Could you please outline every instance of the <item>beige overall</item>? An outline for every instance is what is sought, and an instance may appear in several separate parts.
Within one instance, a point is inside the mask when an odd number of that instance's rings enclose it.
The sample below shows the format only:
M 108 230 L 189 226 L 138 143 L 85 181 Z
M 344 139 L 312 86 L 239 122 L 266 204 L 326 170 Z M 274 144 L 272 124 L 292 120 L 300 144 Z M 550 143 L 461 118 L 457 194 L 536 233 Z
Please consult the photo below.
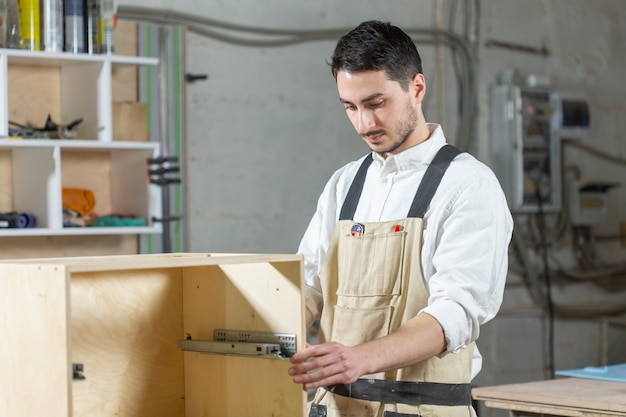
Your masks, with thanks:
M 325 306 L 320 317 L 320 342 L 335 341 L 350 346 L 382 337 L 396 330 L 426 306 L 429 294 L 423 278 L 420 255 L 422 243 L 423 215 L 394 221 L 363 223 L 364 231 L 362 236 L 350 232 L 355 224 L 353 220 L 338 220 L 321 272 L 322 288 Z M 439 416 L 462 417 L 472 416 L 468 398 L 473 345 L 457 353 L 433 358 L 406 368 L 362 377 L 357 383 L 367 381 L 366 388 L 376 381 L 385 384 L 389 381 L 405 381 L 411 392 L 408 402 L 390 402 L 388 397 L 367 396 L 370 400 L 350 398 L 355 384 L 319 389 L 314 399 L 310 416 L 347 417 Z M 446 388 L 460 386 L 467 390 L 462 405 L 436 405 L 442 402 L 421 401 L 414 398 L 429 398 L 429 392 L 420 397 L 420 390 L 433 386 Z M 432 191 L 432 195 L 443 174 L 442 172 Z M 337 395 L 336 387 L 343 390 L 343 395 Z M 421 185 L 415 201 L 420 198 Z M 426 382 L 444 384 L 422 384 Z M 430 201 L 431 195 L 426 197 Z

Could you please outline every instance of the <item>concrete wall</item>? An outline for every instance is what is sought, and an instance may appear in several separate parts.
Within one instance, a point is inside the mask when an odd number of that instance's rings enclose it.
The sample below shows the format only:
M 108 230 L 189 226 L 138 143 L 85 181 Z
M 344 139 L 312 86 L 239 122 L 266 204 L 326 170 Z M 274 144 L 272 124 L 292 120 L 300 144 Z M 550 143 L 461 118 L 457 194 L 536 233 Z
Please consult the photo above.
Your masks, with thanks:
M 187 85 L 188 140 L 187 147 L 189 251 L 217 252 L 294 252 L 311 215 L 324 183 L 335 169 L 367 152 L 338 103 L 335 85 L 326 63 L 334 47 L 335 39 L 278 47 L 240 46 L 191 33 L 187 37 L 187 72 L 208 74 L 209 81 Z M 476 141 L 471 144 L 473 154 L 490 164 L 490 113 L 488 93 L 502 69 L 514 68 L 524 75 L 535 74 L 546 78 L 556 88 L 586 96 L 591 107 L 592 126 L 582 143 L 614 156 L 614 160 L 567 145 L 563 147 L 567 181 L 579 184 L 595 181 L 613 181 L 622 185 L 609 192 L 609 221 L 593 229 L 598 258 L 607 265 L 624 264 L 626 250 L 615 237 L 626 218 L 625 118 L 626 62 L 623 51 L 626 40 L 626 3 L 621 0 L 481 0 L 479 18 L 470 22 L 478 28 L 467 30 L 478 53 Z M 465 2 L 434 0 L 380 2 L 368 0 L 306 1 L 301 0 L 177 1 L 169 3 L 140 0 L 120 0 L 120 4 L 173 9 L 225 22 L 267 28 L 319 30 L 352 27 L 365 19 L 389 20 L 402 27 L 448 28 L 450 7 L 456 5 L 455 32 L 464 33 Z M 623 274 L 610 278 L 611 290 L 588 279 L 577 284 L 554 276 L 553 297 L 558 311 L 576 312 L 567 319 L 558 314 L 554 325 L 555 369 L 564 369 L 626 361 L 626 329 L 616 319 L 597 313 L 624 302 L 625 287 Z M 522 266 L 512 252 L 510 275 L 501 314 L 484 328 L 478 344 L 484 356 L 484 370 L 474 383 L 485 385 L 547 378 L 549 322 L 529 292 Z M 458 123 L 458 88 L 452 68 L 453 59 L 447 48 L 420 45 L 429 90 L 425 110 L 428 120 L 442 123 L 453 144 Z M 555 267 L 577 267 L 570 233 L 550 240 L 550 264 Z M 545 48 L 548 54 L 485 46 L 489 39 L 512 43 L 538 50 Z M 537 275 L 543 271 L 536 241 L 529 248 Z M 532 241 L 532 219 L 520 218 L 519 231 Z M 562 218 L 547 215 L 547 229 L 556 229 Z M 480 407 L 482 416 L 507 415 Z
M 367 149 L 353 130 L 338 99 L 334 81 L 327 64 L 336 40 L 313 41 L 292 46 L 255 48 L 235 45 L 191 34 L 188 38 L 188 71 L 209 74 L 209 81 L 188 86 L 189 150 L 189 240 L 192 251 L 294 252 L 314 209 L 317 198 L 326 180 L 341 165 L 366 153 Z M 199 12 L 218 20 L 259 27 L 287 29 L 320 29 L 351 28 L 363 20 L 374 18 L 389 19 L 401 25 L 428 27 L 431 21 L 431 2 L 397 1 L 393 7 L 375 1 L 269 2 L 209 2 Z

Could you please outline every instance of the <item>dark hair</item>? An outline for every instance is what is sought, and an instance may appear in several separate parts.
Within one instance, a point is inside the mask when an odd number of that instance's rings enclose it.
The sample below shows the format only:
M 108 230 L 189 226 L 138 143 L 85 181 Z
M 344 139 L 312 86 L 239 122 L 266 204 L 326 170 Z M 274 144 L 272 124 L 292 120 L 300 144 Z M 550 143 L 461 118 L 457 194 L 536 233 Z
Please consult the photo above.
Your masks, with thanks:
M 340 38 L 335 48 L 330 66 L 333 76 L 336 80 L 338 72 L 343 70 L 355 73 L 369 71 L 385 71 L 389 80 L 398 81 L 404 90 L 408 89 L 408 85 L 415 75 L 422 72 L 421 59 L 416 46 L 412 40 L 404 31 L 388 22 L 374 21 L 366 21 L 361 24 Z

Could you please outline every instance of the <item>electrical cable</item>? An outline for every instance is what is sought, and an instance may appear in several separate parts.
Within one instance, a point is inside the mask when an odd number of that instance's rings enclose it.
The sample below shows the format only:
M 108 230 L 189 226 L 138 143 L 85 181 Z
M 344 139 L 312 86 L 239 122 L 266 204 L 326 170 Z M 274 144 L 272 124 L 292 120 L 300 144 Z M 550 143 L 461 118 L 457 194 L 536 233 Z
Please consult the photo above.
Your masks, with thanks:
M 331 40 L 335 40 L 353 28 L 341 28 L 317 30 L 285 29 L 276 29 L 234 24 L 199 16 L 166 9 L 157 10 L 148 8 L 119 5 L 117 15 L 121 18 L 150 22 L 160 24 L 173 24 L 186 26 L 190 32 L 223 42 L 248 47 L 283 47 L 308 42 Z M 463 150 L 467 150 L 471 142 L 475 124 L 474 117 L 476 110 L 475 98 L 477 94 L 475 70 L 477 60 L 474 51 L 466 40 L 449 31 L 418 28 L 408 28 L 404 31 L 418 42 L 424 44 L 435 44 L 442 43 L 461 58 L 462 65 L 458 66 L 458 77 L 460 122 L 457 127 L 457 141 L 456 146 Z M 265 39 L 252 39 L 223 33 L 223 31 L 241 32 L 250 35 L 261 36 Z
M 545 284 L 545 293 L 548 317 L 548 368 L 550 380 L 555 377 L 554 344 L 554 327 L 555 323 L 554 316 L 554 304 L 552 298 L 552 287 L 550 270 L 548 262 L 548 249 L 547 238 L 545 232 L 545 214 L 543 209 L 543 205 L 540 182 L 536 182 L 536 194 L 538 209 L 538 218 L 541 246 L 541 255 L 542 259 Z
M 577 142 L 579 141 L 574 141 L 568 140 L 570 141 L 562 141 L 563 144 L 577 148 L 578 148 L 598 157 L 602 158 L 615 163 L 626 165 L 626 159 L 603 151 L 587 145 Z

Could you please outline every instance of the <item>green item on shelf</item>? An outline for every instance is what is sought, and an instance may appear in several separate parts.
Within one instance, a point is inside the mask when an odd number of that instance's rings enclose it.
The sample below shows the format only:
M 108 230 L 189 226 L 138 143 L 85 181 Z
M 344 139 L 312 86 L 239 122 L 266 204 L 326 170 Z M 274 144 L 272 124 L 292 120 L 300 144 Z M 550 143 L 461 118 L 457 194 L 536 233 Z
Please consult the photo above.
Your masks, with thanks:
M 91 223 L 90 227 L 130 227 L 145 226 L 147 221 L 143 218 L 139 218 L 123 217 L 110 215 L 108 216 L 102 216 L 98 217 Z

